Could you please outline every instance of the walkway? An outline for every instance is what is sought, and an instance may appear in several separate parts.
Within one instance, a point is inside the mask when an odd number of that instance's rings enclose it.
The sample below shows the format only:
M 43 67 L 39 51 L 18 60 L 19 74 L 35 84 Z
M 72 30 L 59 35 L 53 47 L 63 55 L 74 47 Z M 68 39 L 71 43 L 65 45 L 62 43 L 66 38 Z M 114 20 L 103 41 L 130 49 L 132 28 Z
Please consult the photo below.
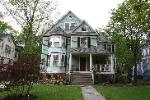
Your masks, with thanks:
M 84 100 L 107 100 L 99 93 L 91 86 L 82 86 L 84 87 L 81 86 L 83 96 Z

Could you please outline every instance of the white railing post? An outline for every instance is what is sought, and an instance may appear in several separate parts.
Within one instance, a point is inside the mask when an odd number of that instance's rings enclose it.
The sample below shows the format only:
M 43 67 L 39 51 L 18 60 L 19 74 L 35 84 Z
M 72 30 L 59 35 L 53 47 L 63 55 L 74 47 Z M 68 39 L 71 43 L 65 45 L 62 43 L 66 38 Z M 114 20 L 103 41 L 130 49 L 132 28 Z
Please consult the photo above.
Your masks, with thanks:
M 110 71 L 113 72 L 114 63 L 113 62 L 113 55 L 110 55 Z
M 72 63 L 72 54 L 70 52 L 69 64 L 69 82 L 70 80 L 71 71 Z
M 92 54 L 90 52 L 90 71 L 92 71 Z

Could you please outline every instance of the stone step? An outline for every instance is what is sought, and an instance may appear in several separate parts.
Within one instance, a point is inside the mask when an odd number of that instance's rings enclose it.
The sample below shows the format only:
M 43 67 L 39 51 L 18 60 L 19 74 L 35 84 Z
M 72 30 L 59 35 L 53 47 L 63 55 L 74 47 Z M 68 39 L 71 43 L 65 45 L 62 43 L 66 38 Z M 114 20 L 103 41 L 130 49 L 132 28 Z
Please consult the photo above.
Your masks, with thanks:
M 74 85 L 93 85 L 93 82 L 90 82 L 86 83 L 88 82 L 84 83 L 86 82 L 82 83 L 81 82 L 79 83 L 75 82 L 71 84 Z
M 91 73 L 72 73 L 71 75 L 72 79 L 71 83 L 74 85 L 92 85 L 93 84 L 92 77 Z
M 92 78 L 72 78 L 72 80 L 85 81 L 92 81 Z
M 71 76 L 74 78 L 92 78 L 92 76 Z

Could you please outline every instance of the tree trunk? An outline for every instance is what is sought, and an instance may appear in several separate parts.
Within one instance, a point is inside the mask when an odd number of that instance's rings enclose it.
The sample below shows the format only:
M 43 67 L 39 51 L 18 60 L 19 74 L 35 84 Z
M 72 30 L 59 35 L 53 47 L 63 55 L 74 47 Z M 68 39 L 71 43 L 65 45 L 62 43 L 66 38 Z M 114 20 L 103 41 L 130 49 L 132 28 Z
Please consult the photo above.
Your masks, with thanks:
M 137 85 L 137 53 L 134 52 L 134 76 L 133 80 L 134 78 L 133 83 L 135 85 Z

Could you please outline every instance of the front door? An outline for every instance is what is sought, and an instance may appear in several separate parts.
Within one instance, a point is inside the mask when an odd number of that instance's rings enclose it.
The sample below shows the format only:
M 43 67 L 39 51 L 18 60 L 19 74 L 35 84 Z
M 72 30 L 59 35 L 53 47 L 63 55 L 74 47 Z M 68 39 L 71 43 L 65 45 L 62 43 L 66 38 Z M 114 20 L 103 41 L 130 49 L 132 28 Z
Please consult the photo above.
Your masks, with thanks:
M 86 71 L 86 57 L 80 57 L 80 71 Z

